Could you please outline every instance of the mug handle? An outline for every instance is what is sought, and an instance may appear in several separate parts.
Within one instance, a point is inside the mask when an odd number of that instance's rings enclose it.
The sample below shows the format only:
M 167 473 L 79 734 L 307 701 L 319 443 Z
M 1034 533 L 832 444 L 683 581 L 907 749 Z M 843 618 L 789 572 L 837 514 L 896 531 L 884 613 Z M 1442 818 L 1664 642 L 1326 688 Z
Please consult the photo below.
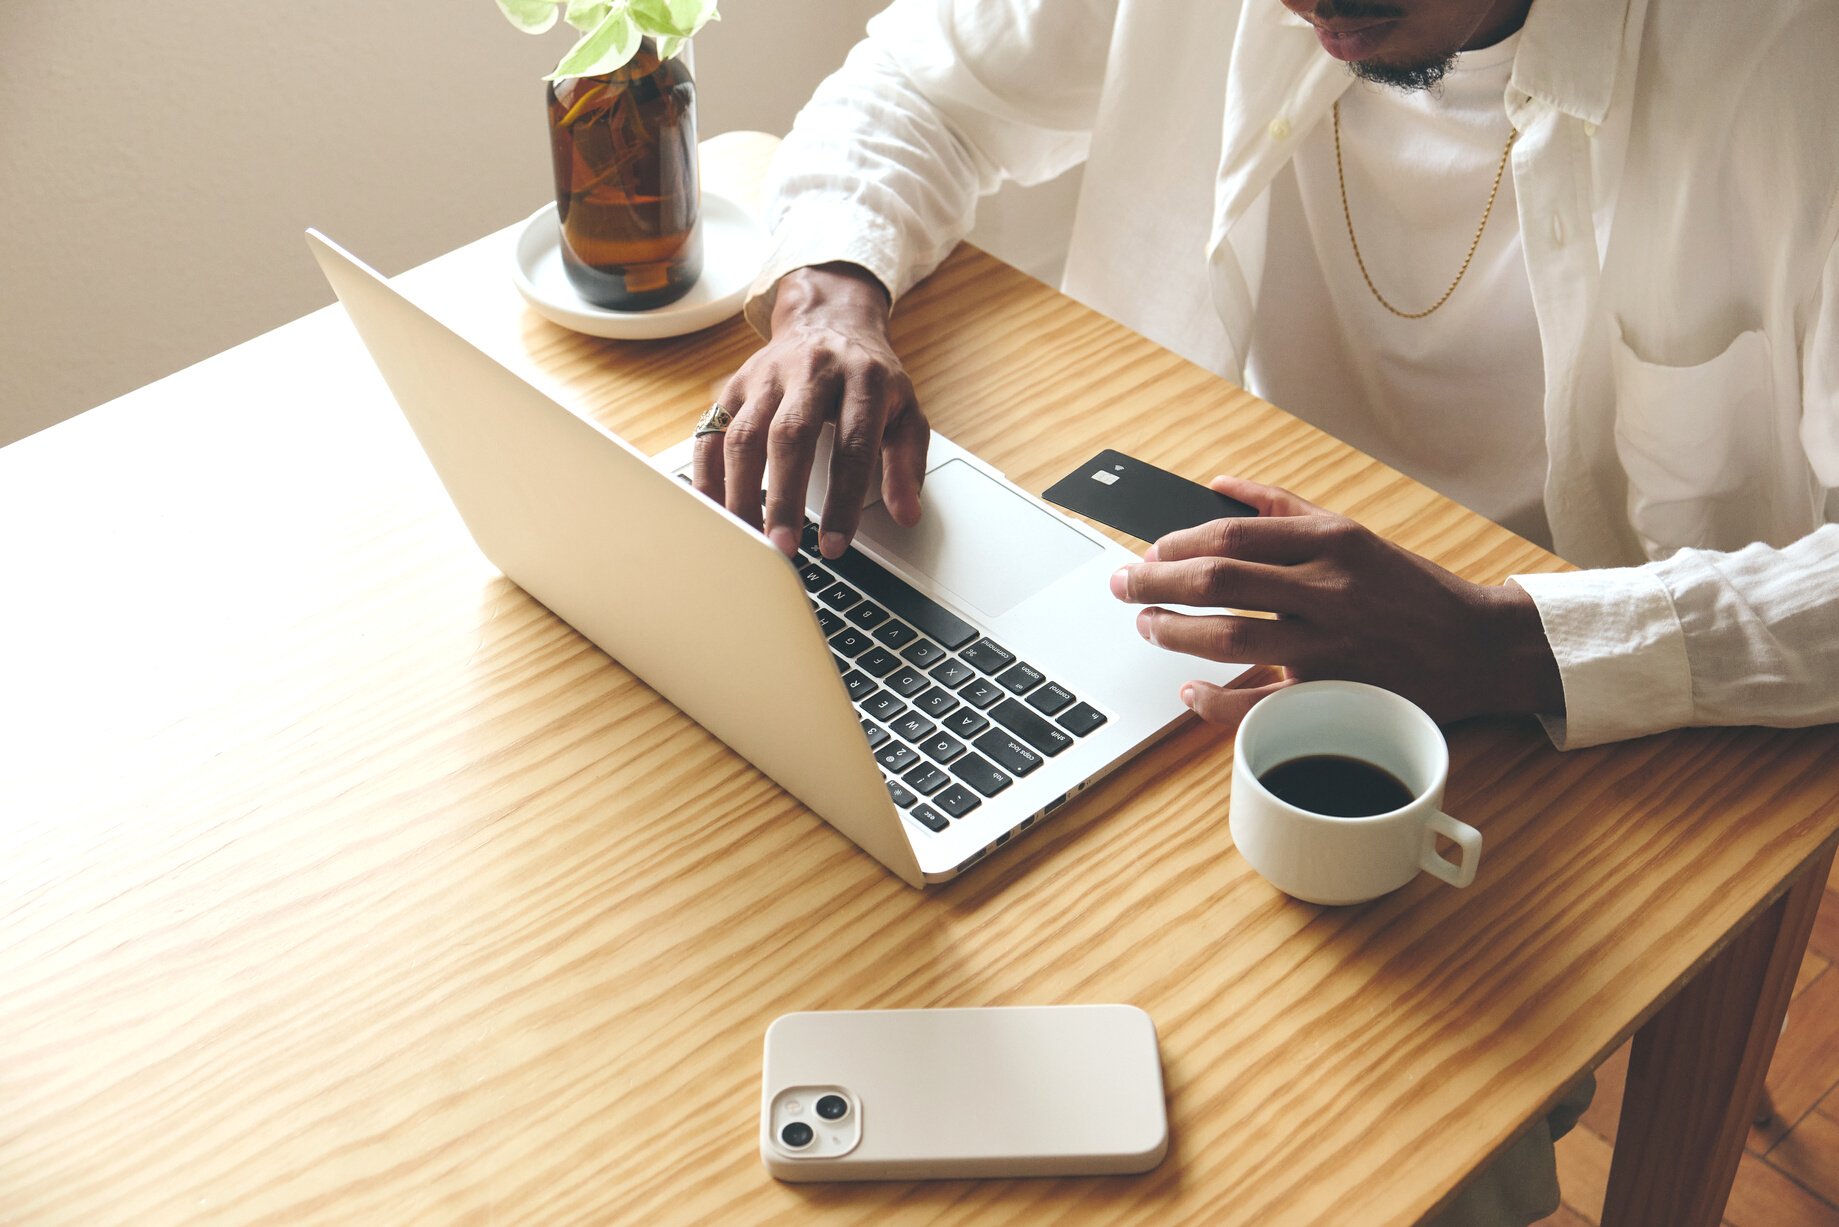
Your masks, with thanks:
M 1472 883 L 1478 870 L 1483 838 L 1480 831 L 1439 811 L 1432 811 L 1425 823 L 1420 859 L 1421 867 L 1448 883 L 1458 887 L 1466 887 Z M 1435 837 L 1438 833 L 1444 835 L 1459 845 L 1460 861 L 1452 862 L 1437 853 Z

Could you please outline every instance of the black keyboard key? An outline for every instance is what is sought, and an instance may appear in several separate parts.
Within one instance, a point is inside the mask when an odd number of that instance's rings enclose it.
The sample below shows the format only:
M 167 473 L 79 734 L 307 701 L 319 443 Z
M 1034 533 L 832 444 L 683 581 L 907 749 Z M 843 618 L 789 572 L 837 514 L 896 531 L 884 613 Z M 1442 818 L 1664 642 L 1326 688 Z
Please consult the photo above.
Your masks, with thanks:
M 903 778 L 908 786 L 921 795 L 930 795 L 949 782 L 949 777 L 941 770 L 929 763 L 922 763 L 906 773 Z
M 939 733 L 920 743 L 919 747 L 925 755 L 940 763 L 948 763 L 964 752 L 964 744 L 957 739 L 947 734 Z
M 978 637 L 975 628 L 853 548 L 828 564 L 831 569 L 902 619 L 950 648 L 959 647 Z
M 996 795 L 1011 784 L 1011 779 L 987 760 L 975 753 L 967 753 L 956 760 L 952 766 L 952 773 L 986 797 Z
M 903 743 L 890 741 L 887 745 L 881 748 L 875 756 L 883 768 L 892 773 L 897 774 L 905 770 L 919 760 L 919 753 Z
M 893 721 L 906 710 L 906 704 L 894 695 L 882 690 L 875 693 L 872 697 L 858 704 L 864 711 L 882 721 Z
M 876 646 L 856 659 L 857 667 L 877 677 L 883 677 L 901 665 L 899 659 L 882 647 Z
M 835 583 L 835 579 L 827 570 L 813 562 L 799 567 L 799 575 L 807 592 L 817 592 Z
M 893 722 L 892 727 L 901 737 L 910 742 L 917 743 L 929 736 L 935 731 L 937 725 L 917 711 L 913 711 Z
M 826 608 L 820 607 L 815 610 L 817 618 L 824 633 L 827 638 L 842 629 L 845 625 L 843 621 L 838 615 Z
M 1072 736 L 1054 726 L 1036 712 L 1015 699 L 1006 699 L 988 712 L 1000 724 L 1005 726 L 1033 748 L 1050 757 L 1056 755 L 1072 744 Z
M 996 680 L 1014 694 L 1024 694 L 1044 680 L 1044 676 L 1040 671 L 1025 663 L 1018 663 L 999 675 Z
M 852 701 L 863 699 L 873 694 L 876 688 L 874 679 L 857 670 L 851 669 L 842 675 Z
M 873 722 L 864 719 L 861 723 L 868 740 L 869 745 L 871 749 L 877 748 L 887 741 L 890 735 L 886 730 Z
M 814 556 L 821 556 L 819 552 L 819 533 L 816 525 L 807 521 L 802 529 L 800 541 L 801 548 Z
M 911 807 L 917 800 L 916 796 L 897 782 L 890 780 L 885 782 L 891 798 L 898 807 L 904 809 Z
M 934 832 L 943 832 L 949 828 L 949 821 L 941 814 L 930 806 L 925 804 L 918 804 L 910 812 L 913 817 Z
M 945 656 L 945 651 L 936 644 L 928 640 L 920 639 L 901 652 L 902 657 L 917 667 L 926 668 Z
M 863 601 L 850 610 L 847 616 L 850 621 L 865 629 L 870 629 L 887 620 L 889 616 L 886 610 L 868 601 Z
M 936 686 L 912 700 L 914 707 L 937 719 L 943 717 L 958 705 L 952 693 Z
M 961 739 L 968 740 L 982 732 L 989 725 L 989 721 L 968 706 L 953 713 L 940 725 L 944 730 Z
M 851 671 L 852 667 L 852 662 L 833 653 L 832 656 L 839 673 L 847 673 Z
M 842 610 L 858 602 L 860 595 L 845 584 L 838 582 L 818 593 L 818 599 L 833 609 Z
M 1006 694 L 1003 689 L 987 679 L 977 678 L 958 691 L 959 698 L 964 702 L 976 708 L 986 708 Z
M 873 637 L 893 650 L 898 650 L 918 637 L 918 632 L 901 622 L 890 620 L 880 626 Z
M 1014 663 L 1015 656 L 994 642 L 986 638 L 969 647 L 962 650 L 961 655 L 976 668 L 986 673 L 994 674 Z
M 1053 715 L 1075 701 L 1072 693 L 1057 683 L 1049 683 L 1034 691 L 1027 699 L 1027 704 L 1048 715 Z
M 871 641 L 865 634 L 853 629 L 846 629 L 831 637 L 828 641 L 833 651 L 841 655 L 853 658 L 863 652 L 871 645 Z
M 1106 723 L 1107 717 L 1087 703 L 1080 702 L 1060 716 L 1056 723 L 1078 736 L 1084 736 Z
M 1025 776 L 1040 766 L 1044 760 L 1014 737 L 1001 729 L 993 728 L 976 739 L 974 743 L 977 749 L 987 755 L 999 765 L 1015 775 Z
M 929 681 L 925 675 L 912 667 L 904 665 L 885 678 L 884 684 L 904 698 L 909 698 L 928 687 Z
M 933 798 L 932 803 L 955 818 L 960 818 L 981 804 L 981 799 L 962 786 L 955 784 Z
M 976 676 L 971 668 L 958 659 L 949 657 L 929 670 L 929 676 L 940 685 L 949 689 L 954 689 Z

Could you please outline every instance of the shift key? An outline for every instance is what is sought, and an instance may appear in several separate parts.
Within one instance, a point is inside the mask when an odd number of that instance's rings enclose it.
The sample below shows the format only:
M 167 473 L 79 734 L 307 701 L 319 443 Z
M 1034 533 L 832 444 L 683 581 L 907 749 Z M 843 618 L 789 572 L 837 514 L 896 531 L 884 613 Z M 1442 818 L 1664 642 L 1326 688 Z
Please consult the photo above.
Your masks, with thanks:
M 986 713 L 1035 749 L 1048 756 L 1056 755 L 1072 744 L 1073 740 L 1069 734 L 1051 724 L 1036 711 L 1017 699 L 1009 698 L 996 705 Z
M 830 569 L 862 589 L 869 596 L 949 649 L 957 649 L 977 638 L 979 634 L 974 627 L 852 547 L 836 560 L 825 560 Z
M 1025 776 L 1040 766 L 1044 759 L 1000 728 L 993 728 L 974 740 L 974 746 L 1002 767 L 1017 776 Z

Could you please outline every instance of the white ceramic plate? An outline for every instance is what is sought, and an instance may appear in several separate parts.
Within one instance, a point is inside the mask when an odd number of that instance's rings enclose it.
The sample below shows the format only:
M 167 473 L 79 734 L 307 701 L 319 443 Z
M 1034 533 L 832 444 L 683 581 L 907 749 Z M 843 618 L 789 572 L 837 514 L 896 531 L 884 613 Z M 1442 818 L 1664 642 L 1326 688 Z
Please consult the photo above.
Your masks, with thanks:
M 561 236 L 554 203 L 546 204 L 526 221 L 516 242 L 513 281 L 531 308 L 558 325 L 589 335 L 621 339 L 655 339 L 686 334 L 721 323 L 737 313 L 767 254 L 767 235 L 749 212 L 730 198 L 704 190 L 701 205 L 704 268 L 698 283 L 680 300 L 648 311 L 622 312 L 596 306 L 581 297 L 566 276 L 560 249 Z

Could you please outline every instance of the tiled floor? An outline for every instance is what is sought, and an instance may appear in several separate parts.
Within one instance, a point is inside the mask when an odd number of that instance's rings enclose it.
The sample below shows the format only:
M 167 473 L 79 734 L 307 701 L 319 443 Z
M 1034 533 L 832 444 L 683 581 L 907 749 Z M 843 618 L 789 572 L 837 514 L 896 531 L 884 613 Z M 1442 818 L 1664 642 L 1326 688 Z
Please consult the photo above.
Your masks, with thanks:
M 1839 1227 L 1839 866 L 1837 862 L 1828 884 L 1767 1081 L 1776 1116 L 1766 1125 L 1752 1130 L 1723 1220 L 1730 1227 Z M 1597 1096 L 1579 1126 L 1558 1143 L 1557 1156 L 1564 1206 L 1541 1227 L 1594 1227 L 1599 1221 L 1628 1058 L 1626 1045 L 1599 1069 Z

